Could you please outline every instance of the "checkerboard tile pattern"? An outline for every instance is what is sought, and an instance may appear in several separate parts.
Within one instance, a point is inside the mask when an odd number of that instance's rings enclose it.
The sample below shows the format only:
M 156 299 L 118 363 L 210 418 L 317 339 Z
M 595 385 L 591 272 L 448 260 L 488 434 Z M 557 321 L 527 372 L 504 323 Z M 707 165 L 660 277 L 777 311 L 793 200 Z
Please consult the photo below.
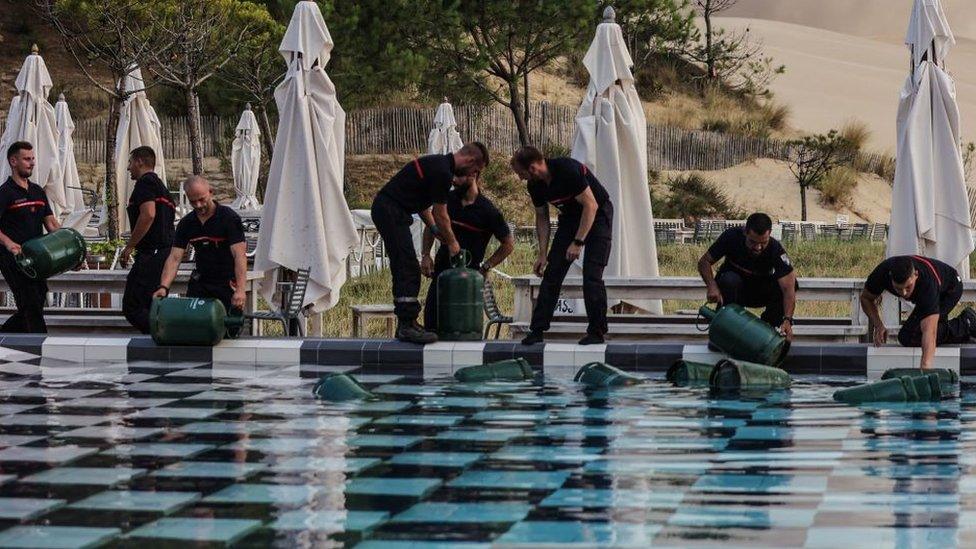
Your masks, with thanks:
M 568 366 L 543 364 L 541 383 L 460 385 L 448 377 L 420 379 L 425 367 L 403 359 L 411 349 L 363 344 L 356 356 L 392 357 L 412 375 L 394 374 L 374 362 L 335 364 L 233 364 L 189 359 L 99 364 L 44 357 L 42 347 L 0 348 L 0 534 L 0 546 L 49 547 L 197 543 L 252 546 L 339 545 L 353 547 L 539 545 L 617 546 L 830 547 L 972 546 L 976 541 L 976 451 L 976 390 L 964 382 L 959 399 L 913 406 L 847 408 L 830 401 L 832 392 L 852 378 L 801 375 L 791 391 L 720 399 L 703 389 L 675 388 L 662 383 L 657 365 L 647 371 L 653 382 L 613 392 L 585 390 L 558 374 Z M 310 389 L 327 372 L 351 372 L 382 399 L 333 405 L 315 400 Z M 502 357 L 519 351 L 492 343 L 481 348 L 482 356 Z M 606 347 L 604 356 L 639 356 L 639 350 Z

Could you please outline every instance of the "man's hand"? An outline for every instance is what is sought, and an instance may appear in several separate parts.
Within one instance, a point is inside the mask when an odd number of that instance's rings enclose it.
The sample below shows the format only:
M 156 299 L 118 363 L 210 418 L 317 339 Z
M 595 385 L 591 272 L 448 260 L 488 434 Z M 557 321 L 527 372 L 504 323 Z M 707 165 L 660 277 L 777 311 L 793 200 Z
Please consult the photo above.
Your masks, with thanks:
M 542 277 L 547 266 L 547 258 L 541 255 L 535 262 L 533 267 L 533 271 L 537 276 Z
M 20 245 L 15 242 L 11 241 L 10 244 L 6 245 L 6 249 L 11 253 L 15 255 L 18 255 L 22 253 L 22 249 Z
M 582 252 L 582 247 L 572 242 L 567 249 L 566 256 L 567 261 L 572 262 L 578 259 Z
M 434 264 L 433 260 L 429 255 L 425 255 L 421 261 L 421 271 L 423 275 L 429 278 L 433 278 L 434 268 Z
M 723 300 L 721 292 L 717 285 L 713 283 L 707 287 L 707 303 L 716 303 L 720 306 L 723 305 Z
M 128 245 L 124 247 L 120 256 L 120 263 L 122 267 L 127 267 L 130 261 L 133 252 L 133 248 Z
M 873 332 L 873 340 L 875 346 L 880 346 L 886 343 L 888 334 L 887 329 L 883 324 L 879 324 L 874 327 Z
M 160 287 L 154 292 L 152 297 L 155 298 L 163 298 L 167 297 L 168 291 L 164 288 Z
M 243 288 L 236 288 L 234 292 L 231 300 L 231 304 L 233 308 L 240 309 L 244 308 L 246 298 L 246 294 Z
M 788 320 L 784 320 L 780 327 L 780 332 L 789 342 L 793 342 L 793 327 L 792 322 Z
M 456 256 L 460 253 L 461 249 L 460 244 L 456 241 L 451 243 L 448 248 L 449 254 L 452 258 Z

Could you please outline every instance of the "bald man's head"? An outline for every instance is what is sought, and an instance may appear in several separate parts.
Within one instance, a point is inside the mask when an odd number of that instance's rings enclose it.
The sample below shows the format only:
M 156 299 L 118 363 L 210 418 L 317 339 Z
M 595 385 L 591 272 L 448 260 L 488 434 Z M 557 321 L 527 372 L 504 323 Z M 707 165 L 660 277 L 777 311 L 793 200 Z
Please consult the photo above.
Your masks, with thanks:
M 183 189 L 188 201 L 198 216 L 204 217 L 212 214 L 215 207 L 212 188 L 209 183 L 203 176 L 195 175 L 188 178 L 183 184 Z

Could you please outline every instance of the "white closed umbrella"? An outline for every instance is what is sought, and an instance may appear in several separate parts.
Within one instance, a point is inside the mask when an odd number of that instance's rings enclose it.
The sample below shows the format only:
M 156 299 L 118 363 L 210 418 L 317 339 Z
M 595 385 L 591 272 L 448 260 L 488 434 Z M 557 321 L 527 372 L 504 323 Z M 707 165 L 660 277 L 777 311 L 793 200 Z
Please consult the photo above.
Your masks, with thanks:
M 260 204 L 256 195 L 260 169 L 261 153 L 259 140 L 261 133 L 250 104 L 248 103 L 236 129 L 232 148 L 231 163 L 235 188 L 236 198 L 232 204 L 233 208 L 240 210 L 259 209 Z
M 338 302 L 340 290 L 346 279 L 346 260 L 357 244 L 357 232 L 343 193 L 345 113 L 338 102 L 334 85 L 324 70 L 334 45 L 318 6 L 314 1 L 304 0 L 298 3 L 279 49 L 288 64 L 286 76 L 274 93 L 279 113 L 279 124 L 269 173 L 254 269 L 265 273 L 260 287 L 262 295 L 271 304 L 280 267 L 295 271 L 302 268 L 310 268 L 310 278 L 303 305 L 311 305 L 313 312 L 329 309 Z
M 86 210 L 74 151 L 73 134 L 75 127 L 68 105 L 63 94 L 61 94 L 55 107 L 56 125 L 58 132 L 58 148 L 65 198 L 66 211 L 70 213 Z
M 428 154 L 443 154 L 454 153 L 463 147 L 463 142 L 457 128 L 457 124 L 452 106 L 445 98 L 444 102 L 438 106 L 434 119 L 434 126 L 431 131 L 428 138 Z
M 16 79 L 15 85 L 18 93 L 13 99 L 8 112 L 5 129 L 0 140 L 0 149 L 4 153 L 11 144 L 18 141 L 25 141 L 32 144 L 36 162 L 31 180 L 44 189 L 54 213 L 58 215 L 66 209 L 65 198 L 58 148 L 58 134 L 55 111 L 47 99 L 53 84 L 45 63 L 35 46 L 25 61 Z M 5 159 L 0 164 L 0 182 L 5 181 L 11 174 L 9 163 Z
M 887 256 L 918 254 L 933 257 L 957 268 L 962 277 L 969 279 L 969 256 L 974 249 L 974 245 L 960 144 L 960 117 L 953 80 L 945 70 L 945 59 L 955 41 L 939 0 L 915 0 L 906 40 L 911 51 L 912 69 L 901 92 L 897 121 L 898 145 Z
M 130 93 L 123 105 L 116 136 L 116 189 L 118 201 L 117 213 L 121 232 L 130 230 L 125 208 L 135 184 L 131 179 L 127 170 L 129 153 L 142 145 L 151 147 L 156 155 L 156 165 L 154 172 L 166 183 L 166 177 L 161 136 L 161 123 L 145 92 L 145 83 L 140 69 L 134 65 L 124 80 L 124 90 Z
M 612 252 L 604 274 L 619 277 L 657 277 L 659 272 L 647 172 L 646 119 L 631 70 L 633 64 L 613 9 L 609 7 L 604 11 L 604 20 L 597 28 L 595 37 L 583 60 L 590 77 L 587 93 L 577 114 L 572 157 L 585 164 L 608 191 L 614 207 Z M 662 314 L 661 300 L 630 303 L 655 314 Z M 580 273 L 578 263 L 573 270 Z

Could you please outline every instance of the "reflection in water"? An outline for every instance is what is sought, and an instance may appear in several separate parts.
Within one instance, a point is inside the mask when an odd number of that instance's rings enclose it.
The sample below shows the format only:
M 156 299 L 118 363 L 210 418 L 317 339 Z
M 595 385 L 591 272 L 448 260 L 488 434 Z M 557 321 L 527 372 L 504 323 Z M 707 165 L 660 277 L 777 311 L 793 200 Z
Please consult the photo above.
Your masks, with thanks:
M 560 374 L 538 383 L 456 384 L 450 379 L 421 380 L 355 373 L 382 400 L 336 404 L 317 401 L 310 392 L 320 370 L 139 363 L 103 369 L 47 361 L 0 366 L 0 546 L 44 536 L 68 546 L 105 543 L 139 544 L 178 540 L 259 546 L 386 546 L 383 542 L 491 543 L 521 545 L 579 543 L 600 546 L 808 546 L 950 546 L 976 543 L 962 516 L 972 512 L 974 436 L 965 428 L 975 417 L 976 392 L 963 383 L 961 397 L 937 403 L 841 407 L 830 398 L 837 386 L 855 382 L 836 378 L 799 378 L 790 391 L 714 395 L 705 388 L 675 388 L 661 381 L 615 390 L 587 390 Z

